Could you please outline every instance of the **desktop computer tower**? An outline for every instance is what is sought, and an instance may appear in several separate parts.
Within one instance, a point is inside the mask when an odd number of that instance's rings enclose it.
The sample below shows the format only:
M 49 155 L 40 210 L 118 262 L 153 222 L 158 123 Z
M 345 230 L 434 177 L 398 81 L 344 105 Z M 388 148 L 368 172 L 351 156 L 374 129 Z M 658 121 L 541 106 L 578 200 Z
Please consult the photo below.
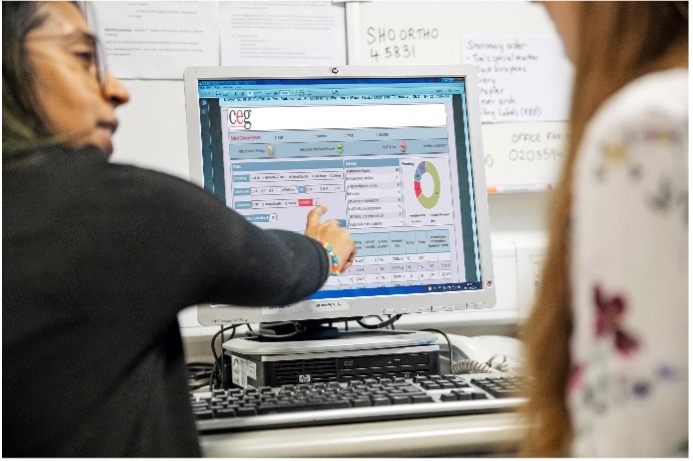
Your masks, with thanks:
M 248 338 L 239 338 L 224 343 L 224 351 L 231 368 L 231 382 L 237 387 L 274 387 L 291 384 L 310 384 L 315 383 L 401 377 L 410 378 L 418 374 L 439 374 L 439 345 L 435 344 L 436 336 L 426 332 L 396 332 L 399 334 L 373 334 L 369 332 L 353 332 L 338 339 L 314 341 L 274 342 L 265 343 Z

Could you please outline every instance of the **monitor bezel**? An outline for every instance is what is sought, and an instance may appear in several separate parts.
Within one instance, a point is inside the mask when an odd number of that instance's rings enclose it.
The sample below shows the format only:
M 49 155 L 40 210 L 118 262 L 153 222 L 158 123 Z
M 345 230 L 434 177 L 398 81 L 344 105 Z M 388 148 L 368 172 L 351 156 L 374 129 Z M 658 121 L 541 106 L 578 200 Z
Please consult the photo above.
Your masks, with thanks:
M 478 290 L 364 297 L 343 299 L 339 298 L 301 301 L 290 309 L 272 309 L 271 315 L 262 307 L 200 304 L 196 306 L 198 323 L 205 325 L 234 324 L 293 320 L 328 319 L 327 311 L 316 309 L 316 304 L 323 306 L 329 301 L 346 303 L 348 310 L 335 309 L 333 318 L 404 313 L 459 313 L 468 309 L 485 309 L 495 307 L 496 300 L 484 160 L 479 109 L 478 81 L 475 68 L 469 65 L 436 66 L 424 65 L 398 66 L 377 66 L 346 65 L 342 66 L 262 66 L 192 67 L 184 71 L 184 84 L 190 182 L 203 186 L 201 145 L 200 140 L 198 92 L 198 80 L 282 79 L 400 78 L 420 78 L 441 77 L 464 78 L 470 147 L 472 152 L 472 165 L 480 265 L 482 277 L 482 288 Z

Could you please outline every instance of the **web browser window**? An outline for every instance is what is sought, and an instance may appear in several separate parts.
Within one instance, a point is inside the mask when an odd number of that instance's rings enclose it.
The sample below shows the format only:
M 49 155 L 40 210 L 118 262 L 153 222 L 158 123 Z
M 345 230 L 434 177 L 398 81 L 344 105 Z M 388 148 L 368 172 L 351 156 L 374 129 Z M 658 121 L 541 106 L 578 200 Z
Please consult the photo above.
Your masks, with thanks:
M 307 212 L 319 204 L 329 207 L 325 219 L 334 219 L 351 232 L 359 251 L 353 265 L 346 273 L 330 278 L 312 299 L 482 289 L 475 214 L 464 78 L 388 78 L 384 79 L 300 80 L 211 80 L 198 82 L 200 113 L 204 187 L 259 227 L 304 231 Z

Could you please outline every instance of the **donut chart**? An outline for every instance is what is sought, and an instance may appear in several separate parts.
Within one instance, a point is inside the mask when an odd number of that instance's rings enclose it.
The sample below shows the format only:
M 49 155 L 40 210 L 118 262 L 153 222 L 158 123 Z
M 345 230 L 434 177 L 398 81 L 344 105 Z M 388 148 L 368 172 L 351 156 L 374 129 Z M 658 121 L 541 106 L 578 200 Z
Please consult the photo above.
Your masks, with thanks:
M 432 162 L 428 161 L 422 161 L 416 168 L 414 175 L 414 193 L 420 205 L 426 209 L 431 209 L 435 207 L 440 198 L 440 177 L 438 172 Z M 421 181 L 422 177 L 426 174 L 430 175 L 433 182 L 433 192 L 429 195 L 425 195 L 422 190 Z

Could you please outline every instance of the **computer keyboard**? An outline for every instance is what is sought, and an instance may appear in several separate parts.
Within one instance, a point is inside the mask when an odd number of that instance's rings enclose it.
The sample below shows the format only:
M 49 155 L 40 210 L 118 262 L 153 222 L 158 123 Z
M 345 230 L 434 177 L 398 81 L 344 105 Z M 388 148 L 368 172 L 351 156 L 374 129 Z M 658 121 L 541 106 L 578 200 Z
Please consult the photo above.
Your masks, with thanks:
M 525 401 L 520 395 L 523 380 L 514 374 L 488 374 L 450 375 L 418 375 L 413 378 L 397 377 L 308 384 L 301 384 L 245 389 L 238 388 L 191 394 L 191 402 L 198 430 L 203 433 L 364 422 L 511 411 L 516 409 Z

